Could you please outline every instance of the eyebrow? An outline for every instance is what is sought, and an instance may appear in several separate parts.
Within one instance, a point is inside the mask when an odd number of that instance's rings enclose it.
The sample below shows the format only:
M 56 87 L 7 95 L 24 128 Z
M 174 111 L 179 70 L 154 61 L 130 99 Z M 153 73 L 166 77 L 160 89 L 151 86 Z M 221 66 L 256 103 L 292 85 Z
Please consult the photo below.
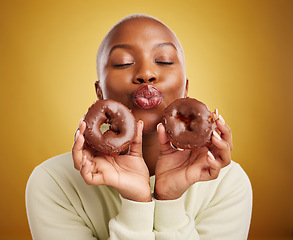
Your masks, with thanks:
M 175 45 L 171 42 L 162 42 L 164 43 L 160 43 L 156 45 L 155 44 L 155 48 L 157 48 L 165 46 L 169 46 L 173 47 L 177 52 L 177 49 Z
M 118 44 L 114 46 L 113 46 L 109 52 L 108 56 L 110 55 L 112 51 L 118 48 L 126 49 L 130 49 L 132 48 L 131 45 L 125 44 Z M 175 45 L 173 43 L 169 42 L 164 42 L 162 43 L 156 44 L 154 48 L 158 48 L 166 46 L 170 46 L 174 48 L 177 52 L 177 49 Z
M 131 49 L 132 47 L 130 45 L 126 44 L 120 44 L 113 46 L 109 52 L 108 57 L 110 55 L 113 50 L 118 48 L 127 49 Z

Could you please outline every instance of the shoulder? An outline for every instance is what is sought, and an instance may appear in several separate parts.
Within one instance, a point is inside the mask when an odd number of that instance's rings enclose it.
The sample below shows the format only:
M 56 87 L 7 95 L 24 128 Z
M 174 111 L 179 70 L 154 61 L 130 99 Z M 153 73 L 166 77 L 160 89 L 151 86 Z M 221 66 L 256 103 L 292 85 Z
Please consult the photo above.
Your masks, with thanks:
M 107 194 L 107 196 L 111 196 L 114 200 L 118 198 L 116 191 L 109 187 L 105 186 L 101 186 L 87 185 L 83 179 L 79 171 L 77 171 L 74 167 L 71 151 L 54 157 L 47 160 L 42 163 L 35 168 L 31 174 L 27 183 L 26 192 L 26 196 L 27 200 L 32 199 L 39 199 L 41 198 L 46 200 L 51 199 L 55 202 L 62 198 L 62 201 L 71 201 L 72 204 L 76 203 L 80 203 L 81 199 L 86 200 L 97 197 L 102 195 Z
M 226 186 L 227 188 L 238 189 L 240 186 L 242 190 L 245 190 L 250 191 L 251 189 L 251 184 L 248 176 L 241 166 L 237 163 L 233 161 L 231 161 L 231 163 L 226 167 L 222 169 L 220 173 L 217 182 L 218 180 L 219 187 L 222 186 Z
M 37 165 L 36 169 L 41 168 L 49 172 L 62 172 L 60 171 L 67 172 L 76 172 L 76 170 L 74 168 L 71 151 L 70 152 L 55 156 L 45 161 L 38 166 Z
M 40 198 L 42 196 L 52 197 L 56 195 L 57 196 L 70 190 L 75 188 L 78 185 L 83 183 L 79 172 L 74 169 L 71 153 L 67 153 L 60 155 L 56 156 L 47 160 L 36 167 L 31 174 L 27 183 L 26 194 L 27 198 L 34 197 Z
M 250 181 L 248 176 L 241 166 L 237 162 L 231 161 L 229 165 L 222 169 L 217 179 L 212 182 L 213 198 L 211 202 L 215 203 L 217 202 L 228 201 L 228 200 L 236 202 L 246 202 L 247 205 L 251 205 L 252 199 L 252 189 Z
M 48 179 L 52 179 L 55 183 L 58 182 L 66 181 L 66 179 L 72 179 L 76 178 L 79 179 L 80 177 L 78 171 L 75 170 L 73 164 L 71 153 L 65 153 L 51 158 L 45 161 L 36 167 L 35 168 L 30 176 L 29 180 L 28 181 L 28 185 L 35 184 L 41 184 L 45 181 L 47 186 L 49 184 Z
M 229 165 L 222 169 L 217 179 L 203 182 L 199 182 L 193 185 L 189 190 L 187 196 L 187 200 L 192 206 L 195 200 L 201 208 L 205 208 L 210 205 L 212 206 L 216 205 L 221 202 L 227 202 L 231 201 L 236 202 L 244 202 L 248 206 L 252 204 L 252 189 L 250 181 L 247 175 L 241 166 L 237 162 L 232 161 Z
M 245 188 L 250 189 L 251 188 L 251 184 L 248 176 L 241 166 L 237 163 L 233 161 L 231 161 L 231 163 L 227 166 L 221 169 L 221 170 L 217 178 L 217 179 L 205 182 L 201 182 L 197 183 L 199 188 L 206 188 L 208 184 L 211 188 L 220 189 L 224 188 L 229 189 L 237 189 L 241 186 Z
M 222 169 L 217 179 L 211 182 L 213 186 L 215 196 L 213 197 L 218 198 L 226 198 L 232 196 L 238 196 L 238 198 L 246 198 L 250 199 L 252 196 L 252 189 L 250 181 L 248 176 L 242 167 L 237 163 L 233 161 L 229 164 L 229 165 Z

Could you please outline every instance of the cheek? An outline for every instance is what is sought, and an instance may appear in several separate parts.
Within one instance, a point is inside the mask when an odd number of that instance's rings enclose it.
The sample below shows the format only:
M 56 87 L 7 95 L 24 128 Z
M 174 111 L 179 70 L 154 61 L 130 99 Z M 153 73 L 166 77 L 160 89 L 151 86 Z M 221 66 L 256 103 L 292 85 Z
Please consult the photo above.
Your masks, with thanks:
M 111 100 L 113 96 L 121 96 L 125 95 L 125 91 L 127 91 L 127 89 L 128 83 L 127 85 L 128 79 L 122 74 L 118 74 L 111 72 L 109 72 L 105 77 L 103 89 L 104 97 L 107 98 L 111 98 Z
M 117 96 L 121 95 L 119 94 L 123 95 L 123 90 L 124 88 L 120 85 L 122 84 L 117 82 L 119 81 L 112 81 L 106 80 L 105 88 L 104 89 L 105 97 L 110 98 L 113 96 L 119 95 Z M 117 86 L 121 86 L 122 87 L 119 87 Z
M 185 97 L 185 88 L 184 88 L 180 86 L 176 87 L 178 88 L 170 88 L 166 89 L 165 93 L 165 97 L 164 100 L 166 105 L 168 106 L 170 103 L 179 98 L 181 98 Z
M 162 85 L 162 90 L 164 93 L 164 99 L 166 102 L 166 104 L 169 104 L 176 99 L 181 98 L 185 96 L 186 84 L 185 74 L 170 74 L 168 78 L 168 79 L 165 80 Z
M 121 77 L 113 77 L 115 76 L 108 78 L 105 79 L 105 83 L 102 90 L 103 92 L 104 99 L 111 99 L 120 102 L 126 106 L 130 108 L 131 108 L 131 106 L 130 97 L 129 97 L 134 90 L 131 85 L 133 85 L 128 83 L 127 79 Z

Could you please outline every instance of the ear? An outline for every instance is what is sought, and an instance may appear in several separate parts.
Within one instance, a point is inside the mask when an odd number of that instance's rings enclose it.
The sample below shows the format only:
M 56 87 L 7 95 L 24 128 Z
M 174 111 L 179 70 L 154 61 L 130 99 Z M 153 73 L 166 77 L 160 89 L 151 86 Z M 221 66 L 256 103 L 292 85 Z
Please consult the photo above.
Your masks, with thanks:
M 185 92 L 184 97 L 187 97 L 188 95 L 188 85 L 189 81 L 187 78 L 186 81 Z
M 96 81 L 95 84 L 95 88 L 98 100 L 103 100 L 103 95 L 100 85 L 100 81 Z

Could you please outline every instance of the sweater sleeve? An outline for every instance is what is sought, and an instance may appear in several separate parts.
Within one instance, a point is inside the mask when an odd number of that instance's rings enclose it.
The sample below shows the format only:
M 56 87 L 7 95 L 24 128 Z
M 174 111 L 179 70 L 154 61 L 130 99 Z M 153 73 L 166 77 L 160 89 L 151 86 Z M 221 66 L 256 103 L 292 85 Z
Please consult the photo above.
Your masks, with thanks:
M 121 197 L 122 202 L 120 212 L 116 217 L 111 219 L 109 223 L 110 239 L 113 240 L 138 240 L 136 239 L 145 240 L 151 240 L 156 238 L 153 231 L 153 221 L 154 205 L 154 201 L 145 203 L 132 201 Z
M 211 187 L 210 183 L 201 185 L 203 190 L 193 196 L 197 197 L 190 197 L 188 192 L 180 198 L 172 201 L 160 201 L 156 200 L 154 227 L 157 240 L 183 240 L 208 240 L 212 239 L 231 240 L 246 240 L 248 235 L 252 208 L 252 194 L 250 182 L 246 174 L 238 164 L 234 163 L 229 168 L 223 171 L 224 173 L 215 182 L 216 187 Z M 210 200 L 193 216 L 194 213 L 186 211 L 185 203 L 189 201 L 189 204 L 198 205 L 202 200 L 200 194 L 204 192 L 209 192 Z
M 184 195 L 178 199 L 165 201 L 160 200 L 156 200 L 155 217 L 154 224 L 154 228 L 156 235 L 156 240 L 183 240 L 181 239 L 187 240 L 189 239 L 196 240 L 200 239 L 197 231 L 195 227 L 195 222 L 193 218 L 186 212 L 184 202 Z

